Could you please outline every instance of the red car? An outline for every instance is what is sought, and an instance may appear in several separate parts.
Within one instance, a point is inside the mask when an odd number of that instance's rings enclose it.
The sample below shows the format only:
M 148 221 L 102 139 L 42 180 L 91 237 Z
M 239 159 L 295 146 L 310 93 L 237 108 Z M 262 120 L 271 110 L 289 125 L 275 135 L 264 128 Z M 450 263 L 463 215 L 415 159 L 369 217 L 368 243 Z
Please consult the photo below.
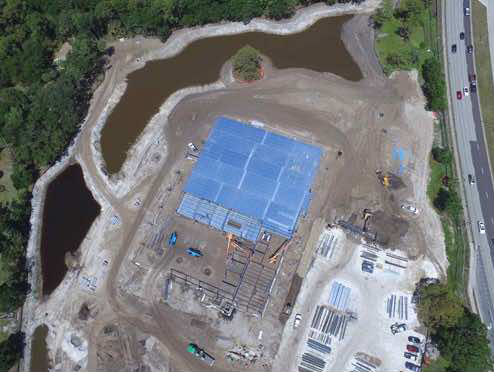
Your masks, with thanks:
M 407 345 L 406 347 L 407 351 L 415 353 L 418 353 L 419 351 L 418 347 L 417 347 L 413 345 Z
M 456 94 L 458 100 L 461 100 L 462 98 L 462 93 L 461 91 L 457 91 Z

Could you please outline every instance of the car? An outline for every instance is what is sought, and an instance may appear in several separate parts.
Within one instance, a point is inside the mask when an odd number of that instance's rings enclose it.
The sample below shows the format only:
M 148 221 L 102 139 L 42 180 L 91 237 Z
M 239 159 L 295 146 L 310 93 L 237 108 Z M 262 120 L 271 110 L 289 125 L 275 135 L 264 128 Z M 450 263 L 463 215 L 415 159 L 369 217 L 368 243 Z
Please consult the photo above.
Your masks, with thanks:
M 470 16 L 470 9 L 469 7 L 465 7 L 464 10 L 465 17 L 466 16 Z
M 299 313 L 298 312 L 295 316 L 293 326 L 293 328 L 297 328 L 299 325 L 301 321 L 302 317 L 303 316 Z
M 478 221 L 478 226 L 480 235 L 481 234 L 485 234 L 486 230 L 485 229 L 485 225 L 483 221 Z
M 457 51 L 457 45 L 455 44 L 453 44 L 451 48 L 452 53 L 456 53 Z
M 473 176 L 474 175 L 468 174 L 468 180 L 469 184 L 473 185 L 474 183 L 475 185 L 475 180 Z
M 468 45 L 467 48 L 467 52 L 468 54 L 472 54 L 473 52 L 473 47 L 472 45 Z
M 408 352 L 404 352 L 404 357 L 408 359 L 410 359 L 417 360 L 417 354 L 412 353 Z
M 457 91 L 456 94 L 458 100 L 461 100 L 462 98 L 462 93 L 461 91 Z
M 419 212 L 417 208 L 411 205 L 403 204 L 402 206 L 401 204 L 401 208 L 410 212 L 414 214 L 418 214 Z
M 188 145 L 187 145 L 191 151 L 196 152 L 198 151 L 198 148 L 192 143 L 188 143 Z
M 419 350 L 417 346 L 408 344 L 406 347 L 407 351 L 415 353 L 418 353 L 419 351 Z
M 421 342 L 419 338 L 414 336 L 408 336 L 408 341 L 416 344 L 420 344 Z
M 464 94 L 466 97 L 469 96 L 469 89 L 468 87 L 464 87 L 464 91 L 463 89 Z
M 477 86 L 475 81 L 474 81 L 470 83 L 470 92 L 472 93 L 476 93 L 477 89 Z
M 203 254 L 199 249 L 191 248 L 187 248 L 186 253 L 191 256 L 194 257 L 202 257 L 203 255 Z
M 472 82 L 476 81 L 476 74 L 469 74 L 469 81 Z
M 460 32 L 459 36 L 460 38 L 460 40 L 464 40 L 465 38 L 465 33 L 464 32 Z
M 405 361 L 405 367 L 410 370 L 415 372 L 419 372 L 420 370 L 420 366 L 419 366 L 407 361 L 406 363 Z

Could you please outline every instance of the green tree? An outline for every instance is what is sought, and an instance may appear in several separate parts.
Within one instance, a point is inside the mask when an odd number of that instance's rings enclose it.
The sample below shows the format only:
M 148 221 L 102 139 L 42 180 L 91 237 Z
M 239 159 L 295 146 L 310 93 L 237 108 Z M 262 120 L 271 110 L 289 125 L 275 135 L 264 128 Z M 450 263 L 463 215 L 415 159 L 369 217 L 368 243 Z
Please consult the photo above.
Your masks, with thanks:
M 252 81 L 260 79 L 260 70 L 262 58 L 260 56 L 258 51 L 249 45 L 247 45 L 242 48 L 234 55 L 233 60 L 233 69 L 236 76 L 243 80 L 248 81 Z
M 456 324 L 465 311 L 459 300 L 449 289 L 445 284 L 433 284 L 420 289 L 419 294 L 420 301 L 418 305 L 418 315 L 425 326 L 429 328 L 434 334 L 439 327 L 450 327 Z
M 379 28 L 393 17 L 393 1 L 391 0 L 384 0 L 381 5 L 376 11 L 372 17 L 375 27 Z
M 434 160 L 440 163 L 447 165 L 451 164 L 452 162 L 453 157 L 451 152 L 448 148 L 434 147 L 432 150 L 432 155 Z
M 0 343 L 0 371 L 9 371 L 14 364 L 21 356 L 23 351 L 24 345 L 24 333 L 19 332 L 10 335 L 7 339 Z
M 441 325 L 434 334 L 433 339 L 437 343 L 442 356 L 451 361 L 447 369 L 448 372 L 458 372 L 471 371 L 476 372 L 487 371 L 491 371 L 494 367 L 488 340 L 486 327 L 481 321 L 478 315 L 465 308 L 462 316 L 452 326 Z
M 296 2 L 296 0 L 268 0 L 267 11 L 267 15 L 271 18 L 278 20 L 289 17 L 294 14 Z
M 423 91 L 427 99 L 427 106 L 429 110 L 438 111 L 442 111 L 447 107 L 446 100 L 446 89 L 444 75 L 441 67 L 441 63 L 436 57 L 429 57 L 424 63 L 422 67 L 422 74 L 424 81 Z

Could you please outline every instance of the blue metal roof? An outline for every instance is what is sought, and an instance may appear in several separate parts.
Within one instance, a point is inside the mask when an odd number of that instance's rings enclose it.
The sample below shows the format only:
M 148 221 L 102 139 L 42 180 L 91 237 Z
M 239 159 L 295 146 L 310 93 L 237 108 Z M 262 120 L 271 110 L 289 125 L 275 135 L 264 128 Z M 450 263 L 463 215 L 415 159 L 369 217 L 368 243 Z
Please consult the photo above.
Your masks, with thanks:
M 284 236 L 291 237 L 300 213 L 306 213 L 310 199 L 310 188 L 319 165 L 322 152 L 319 147 L 302 143 L 288 137 L 273 133 L 221 116 L 216 121 L 202 150 L 200 157 L 185 186 L 184 191 L 193 196 L 208 202 L 208 208 L 213 203 L 241 215 L 252 224 L 252 219 L 257 221 L 267 229 Z M 209 216 L 204 218 L 204 222 L 226 231 L 225 226 L 224 210 L 217 210 L 220 215 L 213 217 Z M 204 212 L 200 207 L 195 213 L 185 212 L 186 206 L 182 205 L 179 209 L 185 216 L 199 220 L 197 211 Z M 257 227 L 248 233 L 253 234 Z

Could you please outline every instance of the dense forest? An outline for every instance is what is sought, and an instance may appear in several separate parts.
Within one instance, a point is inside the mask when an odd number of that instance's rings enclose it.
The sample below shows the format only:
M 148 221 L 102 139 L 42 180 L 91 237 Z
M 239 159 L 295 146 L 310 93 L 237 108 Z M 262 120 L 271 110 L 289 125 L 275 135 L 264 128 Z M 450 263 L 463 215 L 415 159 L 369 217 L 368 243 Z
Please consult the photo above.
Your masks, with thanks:
M 1 269 L 8 274 L 0 285 L 0 312 L 13 312 L 22 304 L 28 291 L 25 256 L 25 250 L 29 234 L 29 224 L 31 191 L 33 183 L 41 173 L 62 156 L 87 112 L 89 100 L 105 64 L 107 54 L 106 43 L 116 38 L 137 35 L 157 36 L 164 41 L 174 29 L 227 20 L 249 22 L 252 18 L 262 16 L 279 19 L 291 16 L 297 7 L 317 2 L 309 0 L 0 0 L 0 61 L 0 151 L 7 148 L 13 161 L 11 178 L 16 191 L 15 199 L 0 204 L 0 249 Z M 57 63 L 54 56 L 64 42 L 70 42 L 71 50 L 66 59 Z M 10 350 L 20 344 L 18 335 L 0 344 L 0 350 Z M 12 352 L 0 352 L 0 366 L 5 367 L 13 363 Z M 365 0 L 327 0 L 326 4 L 347 3 L 360 3 Z

